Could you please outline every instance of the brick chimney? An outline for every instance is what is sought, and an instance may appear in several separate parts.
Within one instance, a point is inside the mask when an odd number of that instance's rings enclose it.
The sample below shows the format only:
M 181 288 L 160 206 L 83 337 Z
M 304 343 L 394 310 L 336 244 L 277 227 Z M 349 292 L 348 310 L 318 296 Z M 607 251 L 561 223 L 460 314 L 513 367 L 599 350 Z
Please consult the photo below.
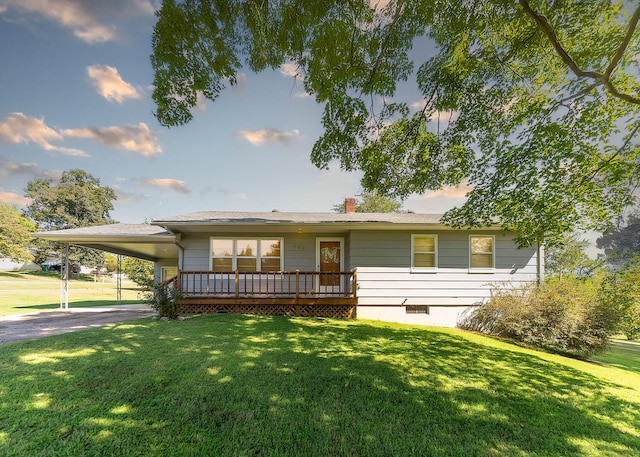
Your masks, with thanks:
M 356 199 L 352 197 L 349 197 L 345 199 L 345 213 L 355 213 L 356 211 Z

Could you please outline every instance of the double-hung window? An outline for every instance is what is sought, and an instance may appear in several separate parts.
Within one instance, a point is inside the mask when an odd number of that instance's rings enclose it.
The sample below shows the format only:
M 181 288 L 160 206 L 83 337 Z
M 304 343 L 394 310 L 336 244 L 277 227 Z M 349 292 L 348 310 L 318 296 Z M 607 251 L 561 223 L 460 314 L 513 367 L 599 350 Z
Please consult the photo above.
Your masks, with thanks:
M 470 247 L 470 270 L 493 270 L 495 266 L 495 237 L 491 235 L 472 235 L 469 237 Z
M 228 272 L 238 270 L 239 272 L 274 271 L 278 271 L 282 270 L 282 239 L 227 238 L 211 238 L 211 267 L 214 272 Z
M 437 235 L 432 235 L 414 234 L 412 237 L 412 264 L 411 262 L 412 271 L 435 271 L 437 267 L 437 254 L 438 240 Z

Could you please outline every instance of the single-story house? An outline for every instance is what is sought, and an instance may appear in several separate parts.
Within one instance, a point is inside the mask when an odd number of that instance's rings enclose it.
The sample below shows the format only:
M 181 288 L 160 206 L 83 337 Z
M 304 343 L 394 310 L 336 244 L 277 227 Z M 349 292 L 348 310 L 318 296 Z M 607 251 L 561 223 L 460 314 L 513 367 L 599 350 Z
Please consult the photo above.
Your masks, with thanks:
M 42 268 L 33 262 L 29 261 L 16 261 L 10 258 L 0 258 L 0 271 L 11 271 L 15 272 L 30 271 L 36 271 Z
M 536 246 L 520 249 L 513 243 L 514 233 L 506 233 L 498 226 L 467 230 L 453 229 L 441 224 L 441 215 L 408 213 L 358 213 L 348 204 L 346 213 L 258 212 L 199 212 L 154 220 L 149 224 L 118 224 L 38 233 L 39 237 L 154 261 L 157 281 L 171 281 L 182 290 L 183 298 L 180 309 L 184 312 L 228 312 L 362 318 L 430 325 L 455 326 L 460 314 L 488 299 L 495 285 L 509 283 L 516 285 L 539 280 L 543 273 L 542 250 Z

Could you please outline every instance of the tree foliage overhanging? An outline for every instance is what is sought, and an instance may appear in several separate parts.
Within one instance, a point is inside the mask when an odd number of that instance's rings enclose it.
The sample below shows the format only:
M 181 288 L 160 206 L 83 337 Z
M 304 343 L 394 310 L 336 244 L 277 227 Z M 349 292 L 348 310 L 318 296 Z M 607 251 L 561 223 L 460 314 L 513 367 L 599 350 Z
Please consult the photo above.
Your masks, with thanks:
M 344 170 L 363 170 L 363 187 L 399 197 L 466 182 L 473 187 L 464 206 L 450 211 L 445 219 L 454 226 L 479 226 L 499 220 L 505 229 L 518 231 L 520 245 L 554 238 L 577 227 L 601 230 L 629 202 L 640 173 L 640 150 L 637 133 L 640 129 L 639 34 L 640 5 L 616 0 L 570 1 L 521 0 L 517 1 L 452 2 L 447 0 L 335 1 L 280 0 L 190 1 L 163 0 L 153 37 L 154 98 L 160 123 L 170 126 L 188 123 L 200 93 L 213 101 L 245 66 L 257 72 L 287 63 L 295 65 L 306 91 L 324 104 L 323 133 L 312 150 L 311 161 L 320 168 L 337 159 Z M 424 99 L 418 110 L 411 106 L 413 101 L 396 99 L 396 88 L 413 78 Z M 416 61 L 420 46 L 435 45 L 434 56 Z

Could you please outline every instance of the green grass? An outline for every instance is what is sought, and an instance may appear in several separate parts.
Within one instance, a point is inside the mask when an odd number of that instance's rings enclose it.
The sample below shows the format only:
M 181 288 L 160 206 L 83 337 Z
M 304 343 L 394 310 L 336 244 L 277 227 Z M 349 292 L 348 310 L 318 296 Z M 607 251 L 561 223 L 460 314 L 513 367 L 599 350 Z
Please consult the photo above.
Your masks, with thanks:
M 140 455 L 201 456 L 640 456 L 640 373 L 534 351 L 462 331 L 360 321 L 228 315 L 208 315 L 184 321 L 161 322 L 148 319 L 3 346 L 0 352 L 0 456 L 131 456 Z
M 4 315 L 28 313 L 46 309 L 54 309 L 59 307 L 60 301 L 60 282 L 59 273 L 51 272 L 0 272 L 0 316 Z M 112 305 L 116 303 L 116 283 L 110 280 L 94 282 L 93 278 L 89 276 L 81 276 L 71 279 L 69 283 L 69 307 L 97 306 Z M 135 284 L 125 281 L 122 288 L 122 303 L 140 303 L 139 290 Z
M 629 341 L 625 339 L 618 339 L 616 338 L 611 341 L 609 349 L 603 353 L 592 357 L 595 360 L 601 362 L 624 369 L 635 372 L 640 374 L 640 341 Z

